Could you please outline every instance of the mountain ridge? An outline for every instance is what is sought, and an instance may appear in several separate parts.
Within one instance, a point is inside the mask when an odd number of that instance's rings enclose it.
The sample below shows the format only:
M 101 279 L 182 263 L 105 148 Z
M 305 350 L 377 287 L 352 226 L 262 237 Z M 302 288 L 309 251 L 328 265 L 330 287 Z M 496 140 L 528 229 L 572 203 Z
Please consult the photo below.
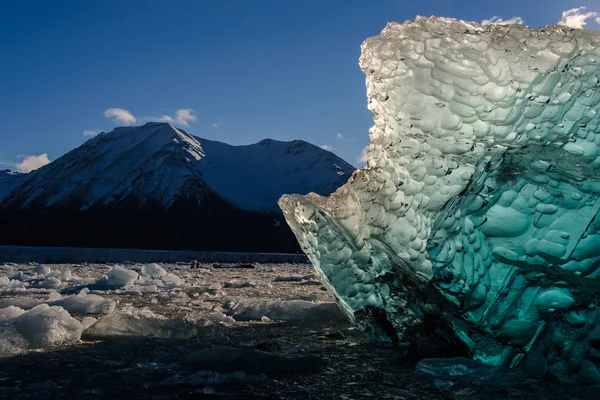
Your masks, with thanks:
M 250 145 L 235 146 L 194 136 L 167 123 L 149 123 L 138 127 L 120 127 L 108 133 L 102 133 L 44 167 L 15 178 L 6 173 L 0 177 L 0 243 L 68 246 L 166 248 L 185 248 L 201 250 L 286 251 L 297 248 L 297 244 L 280 217 L 281 213 L 276 202 L 282 194 L 314 192 L 325 195 L 334 191 L 350 177 L 355 168 L 332 153 L 304 141 L 281 142 L 269 138 Z M 124 228 L 130 230 L 130 234 L 119 232 Z

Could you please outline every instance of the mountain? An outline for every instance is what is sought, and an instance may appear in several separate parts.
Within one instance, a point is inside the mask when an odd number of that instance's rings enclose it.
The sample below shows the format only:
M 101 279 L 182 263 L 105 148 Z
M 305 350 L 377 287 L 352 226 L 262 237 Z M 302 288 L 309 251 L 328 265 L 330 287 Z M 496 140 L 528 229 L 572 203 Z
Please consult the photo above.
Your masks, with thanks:
M 24 179 L 26 175 L 8 170 L 0 171 L 0 201 L 9 193 Z
M 283 142 L 267 139 L 253 145 L 233 146 L 196 137 L 167 123 L 149 123 L 139 127 L 120 127 L 109 133 L 101 133 L 53 162 L 28 174 L 0 173 L 0 243 L 7 244 L 70 246 L 157 248 L 244 251 L 297 251 L 297 243 L 282 218 L 276 203 L 281 194 L 315 192 L 326 196 L 347 181 L 354 168 L 332 153 L 303 141 Z

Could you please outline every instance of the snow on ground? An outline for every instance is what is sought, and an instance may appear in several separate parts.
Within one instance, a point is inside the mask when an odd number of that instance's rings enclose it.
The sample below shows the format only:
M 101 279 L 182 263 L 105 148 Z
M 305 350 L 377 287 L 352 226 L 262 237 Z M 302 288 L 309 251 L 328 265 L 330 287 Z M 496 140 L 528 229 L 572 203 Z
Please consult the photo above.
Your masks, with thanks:
M 271 324 L 281 322 L 307 323 L 342 320 L 343 317 L 333 299 L 316 279 L 311 266 L 298 264 L 245 265 L 237 264 L 199 264 L 197 268 L 191 268 L 189 264 L 126 264 L 56 264 L 50 265 L 28 264 L 0 264 L 0 357 L 29 351 L 73 345 L 83 340 L 117 336 L 183 339 L 195 337 L 205 328 L 217 324 L 233 327 L 251 324 Z

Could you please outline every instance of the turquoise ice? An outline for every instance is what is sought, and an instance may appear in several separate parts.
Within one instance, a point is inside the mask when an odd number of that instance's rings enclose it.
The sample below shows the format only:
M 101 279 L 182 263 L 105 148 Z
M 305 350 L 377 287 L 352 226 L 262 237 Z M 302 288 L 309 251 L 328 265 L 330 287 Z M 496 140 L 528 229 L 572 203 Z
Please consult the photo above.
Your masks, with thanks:
M 518 25 L 482 25 L 452 19 L 419 17 L 414 21 L 388 24 L 381 34 L 363 42 L 360 64 L 366 76 L 368 105 L 373 115 L 367 166 L 356 171 L 347 183 L 329 197 L 285 195 L 279 203 L 290 226 L 322 279 L 349 318 L 381 338 L 412 346 L 425 321 L 432 318 L 442 322 L 436 335 L 447 335 L 466 348 L 471 356 L 488 364 L 523 368 L 529 372 L 593 382 L 600 382 L 600 325 L 597 305 L 600 292 L 600 220 L 596 220 L 600 203 L 600 119 L 597 115 L 600 102 L 600 33 L 558 26 L 533 29 Z

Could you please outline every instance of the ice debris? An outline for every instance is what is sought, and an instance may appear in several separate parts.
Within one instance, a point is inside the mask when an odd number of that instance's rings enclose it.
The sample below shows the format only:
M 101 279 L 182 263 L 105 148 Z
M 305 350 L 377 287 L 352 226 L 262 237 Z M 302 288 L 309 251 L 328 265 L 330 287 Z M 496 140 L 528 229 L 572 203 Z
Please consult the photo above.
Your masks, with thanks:
M 309 301 L 297 300 L 282 301 L 261 299 L 242 299 L 232 302 L 228 302 L 225 306 L 225 314 L 231 317 L 237 321 L 250 321 L 254 320 L 259 321 L 266 317 L 271 320 L 275 320 L 293 322 L 305 322 L 328 321 L 343 320 L 344 316 L 335 303 L 314 303 Z
M 87 294 L 85 291 L 77 295 L 68 296 L 57 300 L 47 302 L 48 304 L 62 307 L 70 313 L 73 314 L 83 315 L 88 314 L 109 314 L 115 311 L 116 304 L 113 300 L 107 299 L 95 294 Z
M 168 319 L 147 309 L 138 309 L 130 307 L 121 310 L 117 313 L 107 315 L 100 318 L 84 332 L 86 336 L 95 337 L 141 337 L 150 336 L 158 338 L 183 339 L 194 337 L 197 333 L 197 326 L 192 322 L 182 319 Z
M 22 292 L 26 290 L 36 290 L 39 292 L 48 292 L 48 290 L 55 290 L 64 286 L 63 283 L 71 281 L 73 277 L 69 268 L 62 270 L 52 270 L 49 266 L 37 265 L 27 272 L 21 271 L 10 277 L 4 276 L 0 277 L 0 292 Z
M 415 21 L 388 24 L 380 34 L 363 42 L 360 66 L 366 75 L 368 104 L 374 118 L 366 166 L 356 171 L 346 184 L 329 197 L 286 195 L 279 202 L 286 219 L 326 287 L 334 294 L 347 316 L 378 337 L 410 346 L 421 336 L 423 323 L 439 320 L 436 333 L 488 365 L 520 367 L 537 374 L 549 374 L 565 379 L 600 381 L 600 333 L 598 295 L 600 284 L 600 164 L 600 33 L 553 25 L 534 30 L 523 25 L 487 25 L 436 17 L 417 17 Z
M 151 263 L 153 264 L 148 264 L 143 266 L 141 270 L 141 274 L 145 276 L 148 276 L 155 279 L 159 279 L 164 276 L 168 273 L 161 267 L 157 264 L 155 263 Z
M 107 274 L 106 276 L 101 278 L 96 281 L 96 285 L 102 285 L 114 289 L 123 288 L 131 285 L 137 280 L 139 276 L 137 272 L 127 269 L 117 265 L 112 268 Z
M 40 304 L 32 309 L 25 311 L 13 306 L 0 310 L 0 329 L 10 329 L 23 338 L 29 348 L 35 349 L 40 348 L 46 348 L 73 343 L 80 339 L 83 329 L 81 323 L 72 317 L 66 310 L 61 307 L 44 304 Z
M 184 285 L 184 281 L 178 276 L 165 270 L 157 264 L 148 264 L 141 267 L 139 274 L 134 270 L 118 265 L 113 266 L 109 272 L 104 276 L 95 281 L 93 285 L 87 285 L 90 289 L 97 290 L 113 290 L 124 289 L 133 294 L 154 293 L 159 291 L 159 289 L 170 289 L 180 287 Z

